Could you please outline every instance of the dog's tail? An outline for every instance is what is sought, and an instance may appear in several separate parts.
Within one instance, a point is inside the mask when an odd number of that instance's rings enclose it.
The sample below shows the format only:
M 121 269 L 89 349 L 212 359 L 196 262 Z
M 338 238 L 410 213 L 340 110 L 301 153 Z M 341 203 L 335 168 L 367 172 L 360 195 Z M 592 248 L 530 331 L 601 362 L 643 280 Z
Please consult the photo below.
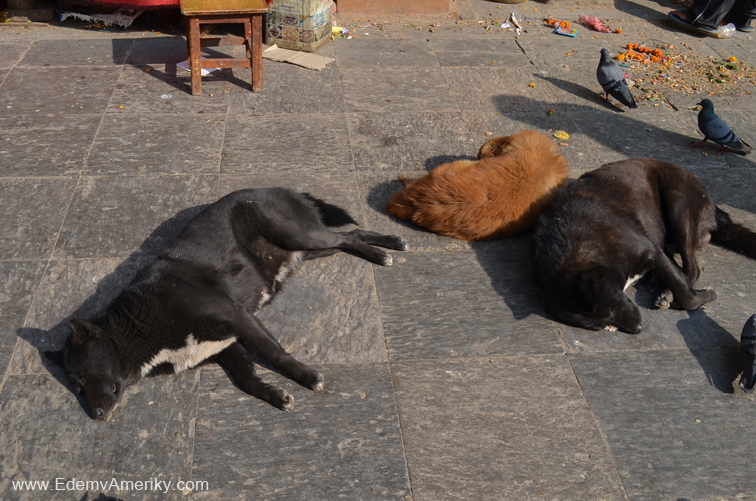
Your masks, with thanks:
M 749 257 L 756 260 L 756 233 L 741 225 L 732 221 L 728 214 L 718 207 L 716 207 L 716 220 L 717 228 L 712 234 L 712 242 Z
M 338 227 L 350 224 L 358 224 L 350 215 L 347 211 L 337 206 L 325 202 L 307 193 L 303 193 L 304 196 L 314 204 L 320 215 L 323 223 L 324 224 L 329 227 Z

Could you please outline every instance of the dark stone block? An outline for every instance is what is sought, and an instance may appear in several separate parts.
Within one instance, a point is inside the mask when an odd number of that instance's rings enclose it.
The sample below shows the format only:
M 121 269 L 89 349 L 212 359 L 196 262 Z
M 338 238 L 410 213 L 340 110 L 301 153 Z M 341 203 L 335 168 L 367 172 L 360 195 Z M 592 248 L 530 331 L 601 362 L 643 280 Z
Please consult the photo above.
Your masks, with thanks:
M 225 116 L 216 114 L 189 115 L 179 120 L 172 114 L 153 114 L 149 116 L 110 114 L 104 118 L 92 148 L 95 153 L 88 157 L 85 169 L 88 174 L 190 174 L 217 173 L 225 129 Z
M 108 104 L 121 72 L 121 67 L 87 67 L 73 71 L 66 67 L 26 67 L 16 66 L 6 77 L 0 90 L 0 111 L 3 115 L 44 113 L 83 114 L 103 113 Z
M 221 174 L 277 173 L 290 173 L 302 171 L 345 174 L 354 171 L 354 166 L 346 121 L 340 116 L 334 119 L 330 114 L 313 113 L 311 114 L 288 114 L 259 116 L 239 115 L 229 115 L 228 119 L 221 163 Z
M 409 471 L 412 479 L 413 498 L 419 501 L 472 499 L 481 500 L 524 499 L 552 499 L 579 500 L 594 499 L 625 500 L 623 489 L 601 435 L 568 362 L 562 354 L 553 356 L 407 362 L 391 363 Z
M 17 333 L 23 326 L 33 299 L 45 268 L 45 262 L 0 262 L 0 322 L 0 372 L 4 374 L 18 341 Z
M 166 243 L 164 237 L 156 236 L 145 243 L 146 238 L 162 223 L 184 209 L 213 202 L 217 192 L 217 176 L 161 176 L 145 175 L 136 177 L 86 177 L 81 179 L 56 246 L 55 258 L 74 257 L 104 257 L 127 256 L 139 248 L 162 246 Z
M 0 179 L 0 194 L 5 210 L 4 216 L 0 221 L 0 259 L 48 259 L 58 237 L 60 226 L 66 213 L 66 209 L 76 184 L 76 179 L 65 177 L 61 178 Z
M 429 171 L 441 164 L 463 158 L 474 159 L 477 152 L 464 119 L 459 113 L 361 113 L 347 114 L 351 142 L 357 168 L 361 170 Z
M 101 116 L 93 115 L 34 114 L 21 116 L 0 116 L 0 161 L 3 165 L 3 175 L 8 177 L 55 176 L 80 173 L 101 121 Z M 76 137 L 75 141 L 71 140 L 72 136 Z
M 529 240 L 519 239 L 515 241 L 504 241 L 499 245 L 475 244 L 475 252 L 416 252 L 395 256 L 395 265 L 389 268 L 374 269 L 390 360 L 466 358 L 564 353 L 552 322 L 545 318 L 540 298 L 531 279 Z
M 386 364 L 357 364 L 316 367 L 325 376 L 325 390 L 316 394 L 268 371 L 260 371 L 264 379 L 286 387 L 296 398 L 293 412 L 285 413 L 236 389 L 222 370 L 203 369 L 196 432 L 192 478 L 209 481 L 210 491 L 193 493 L 192 498 L 235 500 L 261 499 L 278 500 L 305 499 L 356 499 L 371 500 L 402 499 L 410 493 L 389 369 Z
M 403 67 L 409 67 L 438 66 L 438 62 L 431 47 L 427 42 L 392 39 L 373 40 L 360 38 L 355 40 L 334 40 L 334 45 L 336 60 L 339 68 L 346 68 L 362 66 Z
M 128 39 L 102 40 L 88 40 L 70 39 L 68 40 L 36 40 L 25 54 L 19 66 L 63 66 L 67 67 L 84 66 L 102 66 L 123 65 L 134 41 Z
M 81 499 L 90 489 L 65 490 L 65 482 L 75 479 L 101 482 L 144 481 L 155 479 L 166 481 L 190 480 L 199 372 L 188 372 L 178 376 L 150 378 L 126 390 L 123 401 L 108 422 L 92 420 L 84 411 L 84 399 L 79 400 L 69 389 L 55 379 L 65 380 L 63 373 L 8 377 L 0 395 L 0 462 L 3 466 L 3 477 L 0 486 L 5 498 L 15 500 L 38 499 L 62 500 Z M 181 490 L 114 491 L 98 487 L 95 492 L 105 491 L 120 498 L 131 499 L 135 496 L 144 500 L 185 499 Z M 44 496 L 27 491 L 11 490 L 11 481 L 49 481 L 51 490 Z M 63 483 L 60 490 L 54 490 L 56 479 Z
M 345 68 L 341 70 L 341 79 L 346 112 L 419 112 L 430 110 L 437 112 L 459 112 L 460 108 L 455 99 L 454 88 L 450 86 L 440 68 L 435 66 L 387 67 L 374 66 Z
M 731 395 L 739 370 L 737 359 L 716 349 L 709 349 L 631 353 L 584 354 L 570 356 L 571 363 L 612 455 L 629 498 L 639 500 L 736 498 L 756 491 L 756 467 L 744 458 L 751 458 L 753 447 L 753 401 L 742 394 Z

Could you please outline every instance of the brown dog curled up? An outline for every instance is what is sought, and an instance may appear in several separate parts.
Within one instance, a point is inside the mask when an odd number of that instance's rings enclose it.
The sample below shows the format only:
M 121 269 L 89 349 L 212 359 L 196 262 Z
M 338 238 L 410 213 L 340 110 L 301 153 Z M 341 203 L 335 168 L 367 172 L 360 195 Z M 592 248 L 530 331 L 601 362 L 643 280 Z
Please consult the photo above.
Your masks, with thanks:
M 463 240 L 484 240 L 504 237 L 525 231 L 533 227 L 536 217 L 544 210 L 559 188 L 565 185 L 569 169 L 566 161 L 550 138 L 537 131 L 529 130 L 491 139 L 481 146 L 476 161 L 460 160 L 438 166 L 427 175 L 415 180 L 400 178 L 406 187 L 401 191 L 393 193 L 388 204 L 388 211 L 399 218 L 408 220 L 433 232 Z

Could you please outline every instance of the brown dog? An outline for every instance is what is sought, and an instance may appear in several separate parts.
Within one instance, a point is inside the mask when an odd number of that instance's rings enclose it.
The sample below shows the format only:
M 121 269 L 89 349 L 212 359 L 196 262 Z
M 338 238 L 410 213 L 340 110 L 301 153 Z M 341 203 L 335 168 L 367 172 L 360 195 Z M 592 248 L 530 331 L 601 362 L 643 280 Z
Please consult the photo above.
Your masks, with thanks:
M 461 160 L 438 166 L 427 175 L 415 180 L 401 179 L 405 186 L 403 190 L 392 195 L 388 205 L 388 211 L 399 218 L 408 220 L 433 232 L 463 240 L 484 240 L 509 236 L 532 228 L 536 217 L 542 212 L 561 186 L 565 185 L 568 174 L 567 162 L 549 137 L 537 131 L 524 131 L 508 136 L 502 136 L 489 140 L 479 149 L 477 161 Z

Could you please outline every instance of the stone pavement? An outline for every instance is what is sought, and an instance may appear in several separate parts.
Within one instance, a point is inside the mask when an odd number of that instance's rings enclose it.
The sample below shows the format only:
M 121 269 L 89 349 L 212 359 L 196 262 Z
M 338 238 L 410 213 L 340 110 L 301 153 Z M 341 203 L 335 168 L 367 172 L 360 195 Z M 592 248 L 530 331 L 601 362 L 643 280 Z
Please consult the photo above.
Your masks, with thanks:
M 574 176 L 613 160 L 642 156 L 671 160 L 694 172 L 735 219 L 756 230 L 756 166 L 750 158 L 693 149 L 688 144 L 697 137 L 694 104 L 704 96 L 668 93 L 670 105 L 645 102 L 630 112 L 601 101 L 594 74 L 601 46 L 615 53 L 628 42 L 685 43 L 698 53 L 756 62 L 754 41 L 740 32 L 734 40 L 698 39 L 659 23 L 671 6 L 648 0 L 621 0 L 589 9 L 624 29 L 623 35 L 594 34 L 583 28 L 575 40 L 559 37 L 531 22 L 517 41 L 512 32 L 486 31 L 474 22 L 512 8 L 484 0 L 455 0 L 463 22 L 442 18 L 432 34 L 421 17 L 357 29 L 358 38 L 329 43 L 317 52 L 337 59 L 321 72 L 265 61 L 263 93 L 248 92 L 248 70 L 204 78 L 202 97 L 189 95 L 189 77 L 174 65 L 187 56 L 182 38 L 139 30 L 98 32 L 71 21 L 61 26 L 0 25 L 0 275 L 0 499 L 7 500 L 406 500 L 643 500 L 756 499 L 756 402 L 737 388 L 739 331 L 756 307 L 756 262 L 711 245 L 702 252 L 702 285 L 716 287 L 719 300 L 697 312 L 652 311 L 653 283 L 629 291 L 643 308 L 644 330 L 637 336 L 574 329 L 547 319 L 531 278 L 530 235 L 475 245 L 440 237 L 388 217 L 384 207 L 399 174 L 418 175 L 449 159 L 472 157 L 491 131 L 498 136 L 527 128 L 568 131 L 570 138 L 564 150 Z M 282 185 L 306 191 L 347 208 L 365 229 L 405 236 L 412 251 L 394 254 L 394 266 L 382 268 L 345 254 L 307 263 L 260 318 L 298 359 L 314 365 L 325 374 L 326 390 L 315 394 L 264 368 L 264 379 L 286 387 L 296 398 L 294 413 L 283 413 L 241 392 L 216 365 L 176 375 L 150 378 L 131 388 L 110 422 L 92 421 L 59 370 L 40 358 L 40 351 L 62 347 L 68 318 L 93 314 L 120 291 L 140 267 L 164 248 L 199 207 L 234 189 Z M 745 140 L 755 143 L 752 95 L 715 98 L 716 109 Z M 529 2 L 515 7 L 525 18 L 576 17 L 581 9 Z M 112 481 L 172 481 L 167 494 L 136 483 L 112 490 Z M 51 482 L 45 493 L 13 486 L 20 480 Z M 108 483 L 78 489 L 70 480 Z M 177 482 L 196 482 L 194 491 L 175 489 Z

